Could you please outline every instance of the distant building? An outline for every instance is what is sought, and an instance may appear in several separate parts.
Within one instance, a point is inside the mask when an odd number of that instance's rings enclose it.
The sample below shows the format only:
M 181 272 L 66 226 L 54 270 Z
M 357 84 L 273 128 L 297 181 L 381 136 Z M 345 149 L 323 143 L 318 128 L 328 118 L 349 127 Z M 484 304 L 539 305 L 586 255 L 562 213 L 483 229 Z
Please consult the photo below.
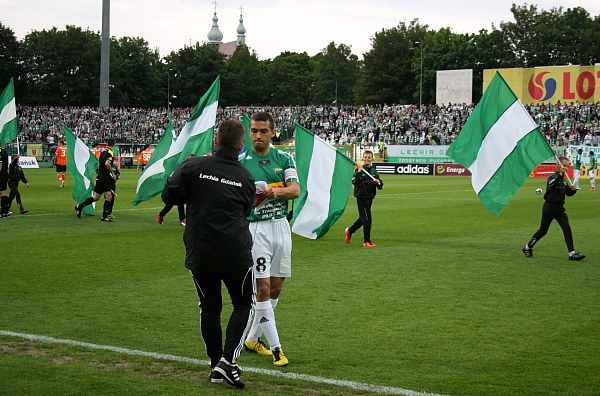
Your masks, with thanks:
M 237 34 L 237 40 L 224 43 L 222 42 L 223 38 L 223 34 L 220 30 L 218 24 L 218 18 L 216 8 L 217 3 L 214 2 L 215 7 L 214 14 L 212 20 L 213 22 L 212 27 L 207 36 L 209 44 L 219 45 L 219 51 L 224 54 L 229 58 L 235 51 L 238 45 L 245 45 L 245 36 L 246 30 L 243 24 L 242 7 L 240 7 L 240 15 L 239 24 L 236 30 Z

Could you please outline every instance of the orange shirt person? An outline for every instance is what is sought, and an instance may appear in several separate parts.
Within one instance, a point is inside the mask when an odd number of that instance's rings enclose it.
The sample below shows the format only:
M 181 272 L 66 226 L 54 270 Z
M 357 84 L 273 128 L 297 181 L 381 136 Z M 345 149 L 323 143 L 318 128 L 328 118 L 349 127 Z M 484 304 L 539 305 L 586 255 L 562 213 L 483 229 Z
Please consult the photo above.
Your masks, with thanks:
M 138 172 L 140 169 L 140 163 L 141 165 L 142 172 L 149 161 L 154 151 L 154 150 L 151 149 L 151 145 L 147 144 L 145 148 L 140 154 L 138 164 Z
M 98 144 L 95 144 L 93 148 L 90 149 L 90 150 L 99 160 L 102 150 L 99 146 Z
M 57 176 L 61 183 L 60 187 L 64 187 L 66 178 L 67 156 L 67 148 L 64 144 L 64 140 L 59 140 L 59 144 L 55 152 L 54 162 L 56 167 Z

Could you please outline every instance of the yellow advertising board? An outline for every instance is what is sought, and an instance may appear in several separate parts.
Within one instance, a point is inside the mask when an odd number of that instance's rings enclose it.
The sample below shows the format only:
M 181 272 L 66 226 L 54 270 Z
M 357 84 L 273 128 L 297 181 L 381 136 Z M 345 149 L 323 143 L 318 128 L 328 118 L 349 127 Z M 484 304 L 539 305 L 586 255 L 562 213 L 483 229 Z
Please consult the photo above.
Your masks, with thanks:
M 493 69 L 484 70 L 484 91 L 490 83 L 496 72 L 500 72 L 503 77 L 520 100 L 525 104 L 585 103 L 594 103 L 600 101 L 600 66 L 554 66 L 550 67 Z

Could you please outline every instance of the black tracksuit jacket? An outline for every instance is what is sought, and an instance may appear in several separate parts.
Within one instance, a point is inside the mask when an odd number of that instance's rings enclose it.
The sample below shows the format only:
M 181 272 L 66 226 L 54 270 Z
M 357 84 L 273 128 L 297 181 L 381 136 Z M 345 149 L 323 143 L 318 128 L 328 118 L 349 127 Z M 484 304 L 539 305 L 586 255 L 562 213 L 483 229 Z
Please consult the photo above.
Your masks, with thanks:
M 217 273 L 241 271 L 250 268 L 253 263 L 251 251 L 252 239 L 249 229 L 247 217 L 251 212 L 255 195 L 254 177 L 238 160 L 238 151 L 230 147 L 218 146 L 213 156 L 192 157 L 183 162 L 168 179 L 162 194 L 163 201 L 167 204 L 187 204 L 187 223 L 184 234 L 184 241 L 186 248 L 186 267 L 196 273 Z

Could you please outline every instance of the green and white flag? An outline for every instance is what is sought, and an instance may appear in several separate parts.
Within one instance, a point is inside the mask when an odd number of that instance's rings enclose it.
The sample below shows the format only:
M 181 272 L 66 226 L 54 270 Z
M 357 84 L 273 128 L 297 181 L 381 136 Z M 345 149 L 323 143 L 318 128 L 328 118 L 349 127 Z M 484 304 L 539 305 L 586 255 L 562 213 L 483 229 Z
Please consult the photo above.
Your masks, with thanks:
M 79 205 L 88 198 L 93 196 L 94 192 L 94 184 L 99 161 L 95 155 L 70 129 L 65 126 L 64 133 L 66 137 L 67 149 L 67 166 L 74 179 L 74 184 L 72 194 L 73 198 Z M 84 215 L 93 216 L 95 205 L 88 205 L 83 210 Z
M 203 155 L 211 153 L 214 146 L 214 130 L 216 122 L 220 85 L 220 76 L 218 76 L 209 89 L 201 98 L 191 118 L 186 124 L 175 141 L 171 144 L 167 153 L 163 157 L 158 156 L 152 164 L 149 163 L 138 181 L 137 190 L 137 199 L 131 202 L 135 207 L 139 202 L 151 199 L 163 191 L 166 180 L 173 172 L 190 154 Z M 156 150 L 151 159 L 157 154 Z
M 18 122 L 16 110 L 16 106 L 13 77 L 11 78 L 9 83 L 0 96 L 0 141 L 4 147 L 18 136 Z
M 496 74 L 482 97 L 480 102 L 467 121 L 458 137 L 447 151 L 448 155 L 471 171 L 473 188 L 486 208 L 495 215 L 499 215 L 526 180 L 535 167 L 555 154 L 535 122 L 500 74 Z
M 301 194 L 294 202 L 292 231 L 297 234 L 312 239 L 322 238 L 344 212 L 350 195 L 352 178 L 354 171 L 355 163 L 335 148 L 303 127 L 297 125 L 295 140 L 295 157 L 301 188 Z
M 154 163 L 160 162 L 169 151 L 176 138 L 174 127 L 171 119 L 162 138 L 159 142 L 140 177 L 140 180 L 149 169 L 153 174 L 142 183 L 138 182 L 137 195 L 135 200 L 131 201 L 134 206 L 137 206 L 140 202 L 151 199 L 162 192 L 167 178 L 170 175 L 165 172 L 159 173 L 155 173 L 151 170 Z

